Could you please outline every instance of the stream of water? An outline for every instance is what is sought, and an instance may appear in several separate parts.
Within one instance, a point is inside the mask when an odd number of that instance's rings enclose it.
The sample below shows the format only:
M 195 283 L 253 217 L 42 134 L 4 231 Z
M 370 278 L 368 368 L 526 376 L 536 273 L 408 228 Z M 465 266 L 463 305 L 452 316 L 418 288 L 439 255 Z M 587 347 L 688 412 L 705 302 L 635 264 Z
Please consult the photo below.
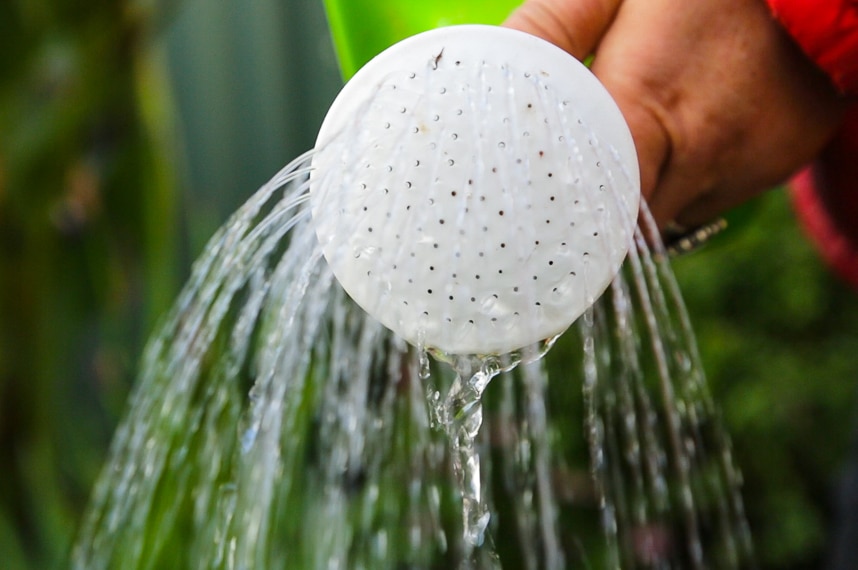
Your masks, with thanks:
M 309 217 L 309 155 L 304 155 L 275 176 L 211 240 L 175 306 L 147 346 L 128 414 L 117 432 L 72 555 L 74 568 L 286 568 L 290 569 L 333 568 L 743 568 L 752 566 L 752 548 L 739 490 L 741 478 L 705 382 L 692 331 L 667 258 L 645 216 L 623 270 L 600 300 L 563 336 L 508 356 L 475 359 L 431 353 L 407 345 L 356 307 L 341 290 L 324 261 Z

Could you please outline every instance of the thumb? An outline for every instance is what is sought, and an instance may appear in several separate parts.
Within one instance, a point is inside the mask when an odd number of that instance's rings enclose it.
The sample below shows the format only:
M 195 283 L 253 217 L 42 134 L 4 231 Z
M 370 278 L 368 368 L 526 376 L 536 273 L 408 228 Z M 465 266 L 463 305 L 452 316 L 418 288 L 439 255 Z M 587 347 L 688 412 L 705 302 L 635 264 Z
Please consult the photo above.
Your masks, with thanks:
M 638 156 L 641 194 L 648 202 L 652 213 L 661 226 L 668 219 L 676 215 L 676 204 L 653 204 L 653 199 L 657 188 L 664 184 L 664 177 L 673 178 L 675 174 L 671 172 L 670 166 L 673 152 L 673 139 L 669 128 L 668 111 L 647 86 L 631 71 L 624 66 L 624 61 L 630 60 L 624 51 L 615 54 L 613 50 L 609 49 L 600 52 L 592 67 L 593 71 L 611 95 L 619 108 L 630 130 Z M 684 189 L 692 180 L 675 180 L 678 187 L 677 199 L 685 194 Z
M 614 18 L 622 0 L 527 0 L 508 17 L 504 24 L 505 26 L 527 32 L 551 42 L 581 60 L 592 54 Z
M 663 126 L 663 119 L 656 111 L 659 106 L 640 104 L 641 86 L 629 79 L 636 74 L 628 72 L 625 62 L 628 58 L 622 39 L 618 40 L 616 33 L 607 33 L 617 18 L 622 0 L 527 0 L 509 16 L 503 25 L 530 33 L 551 42 L 581 60 L 594 53 L 605 37 L 609 36 L 594 63 L 592 69 L 615 99 L 629 126 L 638 152 L 642 193 L 647 198 L 651 196 L 659 178 L 662 166 L 670 156 L 670 139 Z

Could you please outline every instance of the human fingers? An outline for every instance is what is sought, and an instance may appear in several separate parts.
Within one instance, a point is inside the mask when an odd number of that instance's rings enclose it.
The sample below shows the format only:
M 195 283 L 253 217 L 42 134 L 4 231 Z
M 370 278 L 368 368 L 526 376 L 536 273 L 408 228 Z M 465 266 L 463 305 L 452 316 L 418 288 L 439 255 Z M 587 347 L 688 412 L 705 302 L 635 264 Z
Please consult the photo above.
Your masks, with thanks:
M 621 0 L 528 0 L 509 16 L 505 25 L 539 36 L 557 45 L 577 58 L 582 59 L 597 53 L 592 69 L 617 102 L 630 128 L 638 153 L 643 195 L 648 198 L 656 184 L 661 167 L 669 154 L 669 138 L 663 126 L 664 119 L 658 112 L 661 106 L 654 101 L 647 101 L 650 91 L 642 88 L 637 80 L 641 74 L 629 65 L 628 61 L 647 51 L 648 39 L 637 22 L 642 15 L 635 13 L 635 3 Z M 649 18 L 651 14 L 643 14 L 643 20 Z
M 527 0 L 508 17 L 503 25 L 533 34 L 554 44 L 581 60 L 592 54 L 613 20 L 623 0 Z
M 703 223 L 781 182 L 817 155 L 840 123 L 845 105 L 828 79 L 781 30 L 762 3 L 751 0 L 699 0 L 691 4 L 680 0 L 626 1 L 610 32 L 602 39 L 593 68 L 620 106 L 629 121 L 640 157 L 643 193 L 660 227 L 671 221 L 691 228 Z M 657 43 L 646 31 L 659 30 Z M 659 157 L 659 137 L 663 139 Z
M 596 74 L 611 94 L 624 117 L 631 133 L 637 153 L 638 160 L 641 192 L 643 198 L 650 202 L 664 175 L 672 153 L 672 136 L 670 132 L 670 119 L 666 116 L 667 111 L 652 93 L 638 86 L 637 82 L 627 76 L 611 71 L 603 66 Z
M 673 151 L 672 147 L 676 134 L 671 128 L 674 123 L 671 92 L 675 83 L 676 74 L 673 62 L 682 59 L 683 46 L 670 45 L 662 39 L 675 23 L 670 19 L 670 0 L 644 0 L 643 2 L 627 1 L 623 3 L 600 41 L 591 69 L 615 100 L 627 123 L 634 141 L 638 156 L 642 196 L 649 201 L 658 185 Z

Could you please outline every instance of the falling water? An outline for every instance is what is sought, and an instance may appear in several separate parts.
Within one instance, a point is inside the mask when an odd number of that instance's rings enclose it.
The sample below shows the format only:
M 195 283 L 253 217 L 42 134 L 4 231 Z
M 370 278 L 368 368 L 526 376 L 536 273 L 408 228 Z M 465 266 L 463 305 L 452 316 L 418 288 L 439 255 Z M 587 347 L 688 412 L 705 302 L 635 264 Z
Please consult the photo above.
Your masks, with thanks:
M 554 92 L 548 76 L 476 60 L 474 78 L 459 79 L 467 60 L 436 55 L 376 86 L 375 98 L 343 115 L 357 129 L 295 160 L 254 195 L 211 240 L 174 307 L 147 346 L 129 412 L 117 431 L 72 555 L 73 568 L 371 569 L 394 568 L 625 568 L 662 569 L 751 567 L 751 546 L 729 442 L 707 390 L 691 327 L 657 232 L 644 209 L 639 227 L 625 230 L 623 242 L 631 247 L 622 270 L 603 295 L 592 279 L 599 256 L 622 258 L 605 240 L 607 226 L 628 219 L 629 203 L 604 199 L 630 178 L 612 145 L 604 145 Z M 574 244 L 549 220 L 517 227 L 527 256 L 538 257 L 539 238 L 554 236 L 577 265 L 562 270 L 568 284 L 574 276 L 578 298 L 596 303 L 565 333 L 505 355 L 465 356 L 412 346 L 370 317 L 347 296 L 332 273 L 330 241 L 321 246 L 318 235 L 335 236 L 341 214 L 353 207 L 359 216 L 376 204 L 336 203 L 328 213 L 311 204 L 310 186 L 333 176 L 338 190 L 361 188 L 388 194 L 386 186 L 360 183 L 365 174 L 383 178 L 418 149 L 433 192 L 446 180 L 445 199 L 458 222 L 475 225 L 482 215 L 455 188 L 498 186 L 500 174 L 511 189 L 527 187 L 536 173 L 561 190 L 571 188 L 585 198 L 550 193 L 549 209 L 586 238 L 586 245 Z M 461 96 L 445 123 L 432 105 L 423 120 L 390 103 L 404 91 L 416 102 L 423 101 L 414 81 L 449 100 Z M 423 236 L 397 236 L 385 259 L 401 281 L 417 279 L 427 259 L 399 260 Z M 502 186 L 489 207 L 497 232 L 506 229 L 494 214 L 536 210 L 526 192 L 508 191 Z M 410 211 L 413 203 L 394 192 L 360 243 L 397 212 Z M 492 149 L 465 153 L 476 165 L 473 175 L 451 157 L 467 138 Z M 518 293 L 517 258 L 503 244 L 503 282 Z M 433 253 L 441 238 L 422 243 L 432 260 L 428 271 L 451 257 Z M 524 313 L 513 312 L 507 332 L 521 333 L 529 324 Z M 462 252 L 461 267 L 482 263 L 479 248 Z M 370 260 L 380 250 L 355 252 L 348 241 L 339 253 Z M 446 291 L 437 319 L 459 317 L 447 311 L 455 296 Z M 541 260 L 540 278 L 558 270 L 553 256 Z M 392 108 L 399 123 L 392 137 L 372 138 L 397 122 L 385 116 Z M 498 291 L 525 308 L 542 301 Z M 608 172 L 605 184 L 586 194 L 587 181 Z M 382 286 L 377 289 L 376 309 L 389 303 Z M 500 123 L 489 124 L 478 114 L 487 108 Z M 366 265 L 358 272 L 370 276 L 378 266 Z M 368 156 L 356 143 L 370 142 Z
M 309 217 L 309 154 L 293 162 L 266 185 L 213 237 L 176 305 L 148 344 L 129 412 L 116 435 L 72 556 L 75 568 L 399 568 L 497 567 L 514 568 L 737 568 L 750 566 L 751 545 L 739 494 L 740 476 L 731 459 L 730 445 L 706 388 L 690 325 L 666 257 L 649 222 L 638 229 L 624 270 L 594 307 L 542 358 L 550 343 L 520 354 L 478 361 L 435 355 L 408 346 L 358 309 L 339 288 L 324 261 Z

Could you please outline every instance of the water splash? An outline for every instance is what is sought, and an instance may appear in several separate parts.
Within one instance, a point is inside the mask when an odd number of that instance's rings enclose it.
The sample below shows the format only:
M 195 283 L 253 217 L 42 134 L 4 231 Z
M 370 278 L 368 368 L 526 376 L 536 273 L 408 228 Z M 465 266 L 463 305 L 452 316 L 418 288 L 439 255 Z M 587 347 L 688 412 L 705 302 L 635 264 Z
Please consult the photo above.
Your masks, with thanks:
M 557 337 L 545 341 L 505 355 L 477 357 L 445 354 L 436 350 L 431 352 L 436 359 L 450 365 L 455 373 L 455 378 L 444 399 L 440 399 L 440 394 L 430 383 L 429 400 L 433 426 L 443 429 L 449 438 L 453 471 L 458 480 L 462 502 L 464 537 L 467 545 L 478 547 L 483 545 L 486 531 L 490 518 L 489 508 L 482 496 L 481 462 L 477 446 L 477 440 L 483 421 L 482 397 L 491 380 L 500 374 L 510 372 L 520 365 L 538 361 L 548 352 Z M 431 381 L 431 375 L 426 354 L 424 352 L 422 380 Z
M 274 177 L 212 239 L 175 306 L 148 345 L 128 415 L 117 432 L 73 553 L 73 568 L 436 568 L 445 567 L 738 568 L 750 565 L 751 547 L 728 440 L 707 392 L 692 332 L 663 250 L 650 251 L 652 225 L 636 231 L 635 246 L 623 272 L 597 304 L 542 358 L 550 343 L 510 356 L 479 360 L 426 353 L 408 346 L 355 307 L 338 287 L 323 259 L 308 217 L 308 156 L 303 156 Z

